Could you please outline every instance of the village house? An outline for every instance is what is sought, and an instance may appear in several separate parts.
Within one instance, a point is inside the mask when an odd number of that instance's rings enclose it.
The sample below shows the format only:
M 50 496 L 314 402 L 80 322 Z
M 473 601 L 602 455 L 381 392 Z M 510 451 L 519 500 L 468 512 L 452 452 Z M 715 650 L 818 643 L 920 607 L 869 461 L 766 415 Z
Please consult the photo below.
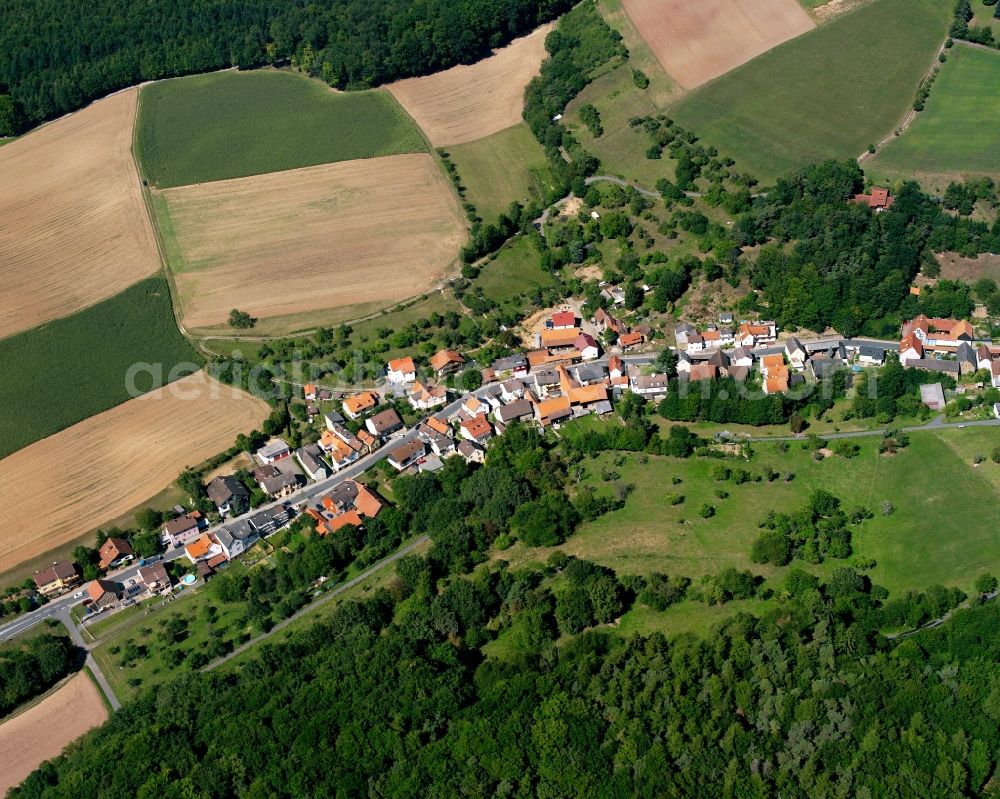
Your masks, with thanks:
M 382 509 L 383 504 L 379 497 L 363 484 L 353 480 L 348 480 L 338 485 L 322 498 L 318 505 L 306 509 L 305 513 L 315 519 L 317 533 L 324 535 L 333 534 L 348 524 L 363 528 L 365 519 L 374 519 Z
M 430 359 L 429 363 L 432 370 L 440 377 L 454 372 L 465 363 L 465 359 L 458 351 L 454 350 L 443 349 L 434 354 Z
M 498 423 L 506 425 L 513 421 L 527 419 L 532 417 L 534 413 L 534 409 L 530 401 L 526 399 L 519 399 L 498 408 L 494 411 L 494 417 Z
M 959 344 L 954 357 L 959 365 L 961 375 L 973 374 L 978 368 L 978 362 L 976 354 L 976 349 L 969 343 L 964 341 Z
M 334 425 L 342 425 L 344 422 L 344 418 L 341 414 L 334 410 L 331 410 L 324 413 L 324 423 L 328 430 L 332 430 Z
M 125 558 L 133 557 L 133 551 L 127 540 L 113 537 L 106 540 L 101 546 L 98 551 L 99 559 L 99 568 L 105 571 Z
M 443 405 L 447 403 L 447 390 L 442 386 L 438 386 L 428 383 L 426 385 L 420 381 L 415 381 L 408 395 L 408 400 L 411 406 L 416 410 L 426 410 Z
M 122 589 L 121 585 L 113 581 L 98 579 L 89 582 L 86 589 L 89 601 L 88 608 L 91 613 L 99 612 L 114 607 L 119 600 Z
M 227 560 L 231 560 L 246 551 L 259 539 L 259 535 L 246 519 L 233 524 L 218 528 L 211 534 L 211 538 L 218 544 Z
M 625 302 L 625 297 L 624 290 L 618 286 L 611 285 L 602 287 L 599 294 L 614 305 L 623 305 Z
M 602 334 L 609 330 L 619 336 L 625 329 L 624 324 L 618 319 L 600 307 L 595 313 L 593 319 L 593 323 L 598 332 Z
M 719 323 L 722 325 L 732 326 L 734 323 L 734 314 L 731 312 L 722 312 L 719 316 Z
M 763 390 L 765 394 L 785 393 L 789 390 L 789 371 L 782 354 L 770 354 L 762 356 L 761 367 L 763 375 Z
M 601 354 L 596 340 L 590 335 L 586 333 L 580 333 L 574 341 L 574 346 L 579 353 L 582 360 L 594 360 Z
M 777 330 L 774 321 L 762 321 L 754 323 L 740 323 L 734 338 L 734 342 L 737 346 L 752 347 L 775 342 Z
M 412 357 L 407 356 L 391 360 L 387 363 L 386 378 L 390 383 L 402 384 L 412 382 L 416 379 L 416 368 Z
M 631 391 L 641 396 L 652 396 L 665 395 L 669 387 L 669 379 L 667 375 L 660 373 L 648 375 L 643 375 L 639 373 L 637 369 L 629 369 L 629 386 Z
M 524 397 L 525 389 L 523 381 L 515 378 L 511 378 L 500 383 L 501 395 L 501 399 L 508 403 Z
M 366 428 L 373 436 L 380 437 L 386 437 L 399 430 L 403 427 L 403 422 L 396 410 L 391 408 L 388 408 L 368 418 L 365 423 Z
M 557 423 L 572 416 L 572 411 L 569 397 L 565 396 L 561 396 L 548 399 L 542 400 L 534 404 L 535 419 L 543 428 Z
M 289 445 L 281 438 L 274 438 L 269 441 L 254 454 L 261 465 L 267 465 L 283 459 L 289 456 L 291 452 Z
M 875 365 L 879 366 L 884 365 L 886 348 L 876 345 L 869 345 L 866 344 L 858 346 L 857 350 L 859 364 L 866 365 Z
M 457 446 L 457 453 L 468 463 L 476 463 L 481 464 L 485 462 L 485 449 L 474 442 L 467 440 L 462 440 Z
M 258 511 L 250 517 L 249 522 L 252 528 L 262 537 L 270 535 L 286 525 L 293 519 L 294 512 L 291 507 L 284 505 L 277 505 Z
M 873 210 L 877 213 L 887 210 L 893 205 L 895 198 L 891 197 L 888 188 L 878 187 L 873 186 L 870 194 L 856 194 L 852 199 L 853 202 L 860 205 L 865 205 Z
M 165 565 L 161 560 L 155 563 L 140 568 L 138 574 L 139 578 L 149 592 L 153 594 L 169 590 L 171 586 L 171 582 L 167 571 Z
M 923 358 L 921 359 L 909 360 L 906 364 L 907 368 L 914 368 L 929 372 L 948 375 L 957 379 L 960 375 L 960 369 L 959 365 L 956 361 L 931 358 Z M 998 385 L 994 387 L 1000 387 L 1000 383 Z
M 570 310 L 564 310 L 553 313 L 551 317 L 551 327 L 555 330 L 561 330 L 572 329 L 576 327 L 576 316 L 574 312 Z
M 317 444 L 309 444 L 297 450 L 295 454 L 299 463 L 308 477 L 315 481 L 326 479 L 330 474 L 330 468 L 326 463 L 322 456 L 322 448 Z
M 460 423 L 460 434 L 462 438 L 472 441 L 482 445 L 493 436 L 493 431 L 485 412 L 469 419 L 463 419 Z
M 538 370 L 532 373 L 532 377 L 534 384 L 533 392 L 537 398 L 542 399 L 558 394 L 559 390 L 559 374 L 555 369 Z
M 619 347 L 622 351 L 627 351 L 643 344 L 644 342 L 644 335 L 638 331 L 632 331 L 619 336 L 617 343 Z
M 529 369 L 529 364 L 525 354 L 517 353 L 513 355 L 496 359 L 491 366 L 491 368 L 496 378 L 502 378 L 512 376 L 520 378 L 527 376 Z
M 581 332 L 577 327 L 558 329 L 543 329 L 537 336 L 539 347 L 549 349 L 561 349 L 574 348 L 577 339 Z
M 194 564 L 200 561 L 207 561 L 220 554 L 224 555 L 222 548 L 213 537 L 207 533 L 203 533 L 199 538 L 185 546 L 184 550 L 187 558 Z
M 698 336 L 698 331 L 694 326 L 688 323 L 681 323 L 674 328 L 674 336 L 678 349 L 688 349 L 691 336 Z
M 908 362 L 918 360 L 924 357 L 923 341 L 912 333 L 903 337 L 900 342 L 899 349 L 899 361 L 905 366 Z
M 392 467 L 399 471 L 403 471 L 421 458 L 425 456 L 426 452 L 425 444 L 421 441 L 415 440 L 400 445 L 396 447 L 388 453 L 387 460 Z
M 199 536 L 201 526 L 204 520 L 200 512 L 196 510 L 167 521 L 162 528 L 164 538 L 172 548 L 188 543 Z
M 315 385 L 311 383 L 306 383 L 303 388 L 303 393 L 304 399 L 308 402 L 314 402 L 317 398 L 317 390 Z
M 697 382 L 716 379 L 718 372 L 718 368 L 713 364 L 707 362 L 693 363 L 688 374 L 688 380 L 692 382 Z
M 44 596 L 49 597 L 62 593 L 75 585 L 79 580 L 79 575 L 73 563 L 64 561 L 54 563 L 47 568 L 34 573 L 33 580 L 38 592 Z
M 805 368 L 805 364 L 808 354 L 806 350 L 801 343 L 796 337 L 792 336 L 785 343 L 785 354 L 787 357 L 791 368 L 801 371 Z
M 628 379 L 623 360 L 618 356 L 611 356 L 608 360 L 608 382 L 612 388 L 624 388 L 628 386 Z
M 237 509 L 241 512 L 249 508 L 249 492 L 235 476 L 229 475 L 214 478 L 206 485 L 206 492 L 208 496 L 215 505 L 219 513 L 224 516 Z
M 288 496 L 298 488 L 298 477 L 293 471 L 282 471 L 272 464 L 256 468 L 252 474 L 255 481 L 263 492 L 273 498 Z
M 974 328 L 969 321 L 941 318 L 931 318 L 922 314 L 903 323 L 900 334 L 902 340 L 912 335 L 920 341 L 925 349 L 941 352 L 954 352 L 961 342 L 972 342 L 976 339 Z
M 342 409 L 345 415 L 352 420 L 356 420 L 364 414 L 378 405 L 378 395 L 371 391 L 367 391 L 344 399 L 342 403 Z
M 319 443 L 320 448 L 327 454 L 334 470 L 338 471 L 359 458 L 361 452 L 365 447 L 359 437 L 353 435 L 345 428 L 338 425 L 335 431 L 325 431 L 321 437 Z M 370 436 L 367 431 L 361 430 L 365 435 Z
M 455 443 L 450 429 L 447 425 L 443 425 L 444 429 L 442 430 L 433 427 L 427 422 L 421 422 L 416 429 L 419 436 L 431 449 L 434 454 L 440 456 L 444 456 L 454 452 L 455 447 Z

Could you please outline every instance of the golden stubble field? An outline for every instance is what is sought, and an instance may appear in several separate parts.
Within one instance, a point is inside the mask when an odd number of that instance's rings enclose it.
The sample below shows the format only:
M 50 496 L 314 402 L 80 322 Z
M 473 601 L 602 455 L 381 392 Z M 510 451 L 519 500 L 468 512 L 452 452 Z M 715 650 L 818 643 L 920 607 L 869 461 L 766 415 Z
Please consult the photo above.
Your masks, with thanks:
M 466 238 L 466 223 L 449 184 L 430 154 L 419 153 L 343 162 L 245 178 L 174 188 L 157 194 L 156 204 L 179 294 L 182 320 L 189 330 L 225 324 L 230 310 L 237 308 L 264 319 L 377 302 L 387 305 L 429 290 L 447 274 Z
M 813 28 L 815 24 L 797 0 L 649 0 L 622 0 L 625 11 L 654 54 L 669 74 L 685 89 L 692 89 L 727 72 L 776 46 Z
M 270 412 L 266 402 L 215 381 L 202 371 L 79 423 L 0 460 L 0 506 L 7 509 L 7 521 L 0 530 L 0 572 L 68 542 L 134 508 L 168 486 L 186 466 L 192 466 L 232 445 L 237 434 L 257 428 Z
M 79 672 L 36 704 L 0 724 L 0 752 L 4 753 L 0 761 L 0 795 L 5 795 L 10 788 L 20 783 L 43 762 L 59 755 L 65 747 L 93 728 L 103 723 L 108 718 L 108 712 L 97 688 L 85 673 Z
M 432 75 L 401 80 L 388 85 L 388 89 L 421 128 L 434 147 L 464 143 L 491 135 L 520 122 L 522 118 L 525 86 L 539 73 L 541 63 L 546 54 L 544 40 L 555 24 L 549 22 L 526 36 L 515 40 L 489 57 L 471 65 L 461 65 Z
M 0 149 L 0 337 L 67 315 L 113 295 L 160 269 L 160 261 L 135 166 L 130 152 L 138 91 L 134 88 L 100 100 L 82 110 L 57 120 Z

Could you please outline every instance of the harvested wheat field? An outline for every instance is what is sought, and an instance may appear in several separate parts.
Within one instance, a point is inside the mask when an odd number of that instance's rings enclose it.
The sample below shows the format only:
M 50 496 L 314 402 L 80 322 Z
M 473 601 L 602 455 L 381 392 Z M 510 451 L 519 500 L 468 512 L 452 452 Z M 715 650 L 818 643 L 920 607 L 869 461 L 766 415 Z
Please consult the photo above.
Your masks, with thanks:
M 263 319 L 375 302 L 389 304 L 424 292 L 444 277 L 466 237 L 465 222 L 449 185 L 431 156 L 425 153 L 349 161 L 245 178 L 174 188 L 156 195 L 157 214 L 167 237 L 168 259 L 176 278 L 183 322 L 191 330 L 225 323 L 231 309 L 237 308 Z
M 686 89 L 691 89 L 725 73 L 780 44 L 813 28 L 814 24 L 797 0 L 697 0 L 621 0 L 626 12 L 659 61 L 671 76 Z
M 186 466 L 192 466 L 232 445 L 237 434 L 257 428 L 270 411 L 265 402 L 213 380 L 201 371 L 77 424 L 33 444 L 0 461 L 0 505 L 8 510 L 8 522 L 0 531 L 0 572 L 66 543 L 139 505 L 170 484 Z
M 130 149 L 138 94 L 133 88 L 105 98 L 80 111 L 48 124 L 0 149 L 0 286 L 0 338 L 60 316 L 62 317 L 114 295 L 160 268 L 160 261 Z
M 0 795 L 5 795 L 10 788 L 20 783 L 43 762 L 57 756 L 72 742 L 107 719 L 108 713 L 98 689 L 85 673 L 79 672 L 36 704 L 0 724 L 0 750 L 3 754 L 0 764 Z
M 431 75 L 403 80 L 387 85 L 388 89 L 420 127 L 434 147 L 465 143 L 493 134 L 522 121 L 525 86 L 538 74 L 541 63 L 546 54 L 544 40 L 555 24 L 549 23 L 497 51 L 493 55 L 474 64 L 457 66 Z

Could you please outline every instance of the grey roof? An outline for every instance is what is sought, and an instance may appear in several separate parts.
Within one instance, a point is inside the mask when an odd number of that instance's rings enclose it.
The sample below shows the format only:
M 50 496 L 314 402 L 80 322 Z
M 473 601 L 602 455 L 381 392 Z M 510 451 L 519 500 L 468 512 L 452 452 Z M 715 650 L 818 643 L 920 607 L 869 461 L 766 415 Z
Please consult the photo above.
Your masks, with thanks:
M 402 420 L 395 409 L 389 408 L 378 413 L 372 416 L 367 420 L 366 425 L 370 425 L 369 429 L 374 428 L 374 432 L 380 435 L 395 430 L 402 426 Z
M 945 399 L 943 389 L 940 383 L 920 385 L 920 394 L 922 402 L 932 409 L 937 410 L 943 409 L 945 405 Z
M 612 407 L 611 402 L 607 400 L 603 400 L 589 406 L 590 412 L 598 415 L 602 415 L 612 412 Z
M 533 415 L 533 406 L 527 399 L 520 399 L 512 402 L 497 409 L 495 413 L 496 418 L 502 422 L 506 423 L 512 420 L 527 417 Z
M 352 506 L 358 494 L 358 490 L 357 483 L 353 480 L 348 480 L 337 484 L 324 496 L 329 497 L 336 507 L 341 508 L 348 508 Z
M 910 368 L 917 368 L 927 371 L 958 375 L 960 371 L 960 367 L 957 361 L 951 361 L 923 358 L 925 359 L 912 359 L 907 361 L 906 366 Z
M 262 510 L 250 517 L 249 522 L 253 529 L 264 535 L 269 534 L 288 522 L 292 516 L 292 512 L 284 506 L 279 505 Z
M 591 365 L 589 366 L 581 366 L 576 369 L 576 378 L 582 383 L 589 383 L 598 382 L 604 379 L 604 370 L 596 366 Z
M 966 342 L 964 341 L 958 345 L 956 352 L 956 361 L 974 364 L 977 364 L 976 349 Z
M 283 473 L 279 471 L 278 474 L 266 477 L 259 482 L 264 491 L 270 494 L 276 494 L 289 487 L 296 485 L 298 481 L 297 476 L 293 473 Z
M 283 451 L 289 450 L 288 444 L 283 440 L 279 438 L 269 442 L 258 450 L 258 454 L 263 458 L 269 458 Z
M 785 343 L 785 351 L 790 354 L 793 352 L 798 351 L 805 352 L 805 349 L 796 337 L 792 336 Z
M 661 388 L 665 390 L 669 384 L 669 378 L 664 374 L 656 374 L 647 376 L 643 375 L 635 378 L 635 384 L 637 388 L 646 389 L 654 389 Z
M 234 496 L 249 497 L 249 492 L 235 476 L 229 475 L 214 478 L 207 484 L 206 491 L 210 499 L 218 506 L 227 504 Z
M 858 347 L 858 354 L 861 356 L 879 359 L 884 359 L 886 348 L 879 346 L 867 344 L 863 344 Z
M 817 378 L 827 377 L 837 370 L 837 363 L 829 358 L 814 358 L 809 361 L 813 372 Z
M 303 466 L 308 472 L 313 474 L 322 469 L 329 470 L 322 458 L 320 448 L 315 443 L 301 448 L 296 451 L 296 455 Z
M 334 410 L 330 410 L 324 414 L 324 418 L 327 424 L 335 424 L 344 422 L 344 418 L 341 414 Z
M 534 373 L 534 379 L 537 385 L 551 385 L 558 384 L 560 379 L 558 373 L 553 370 L 541 370 Z
M 507 371 L 519 368 L 527 368 L 528 364 L 526 357 L 522 354 L 518 353 L 516 354 L 496 359 L 492 364 L 492 368 L 497 372 Z
M 509 378 L 501 383 L 502 389 L 508 393 L 524 392 L 524 382 L 519 378 Z
M 431 454 L 424 460 L 420 466 L 420 471 L 431 472 L 440 470 L 444 465 L 440 458 Z
M 477 452 L 485 452 L 485 449 L 481 446 L 467 439 L 463 439 L 457 446 L 458 452 L 465 457 L 470 457 Z

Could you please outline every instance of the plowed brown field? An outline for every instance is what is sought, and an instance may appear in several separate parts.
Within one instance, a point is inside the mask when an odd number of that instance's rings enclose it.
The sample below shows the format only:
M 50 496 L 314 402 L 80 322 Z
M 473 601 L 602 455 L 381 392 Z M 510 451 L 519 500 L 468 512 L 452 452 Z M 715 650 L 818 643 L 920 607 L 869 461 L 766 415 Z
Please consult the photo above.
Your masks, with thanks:
M 178 286 L 183 323 L 190 329 L 225 324 L 230 310 L 236 307 L 262 319 L 374 302 L 390 304 L 428 290 L 446 274 L 466 236 L 465 222 L 449 184 L 430 155 L 421 153 L 351 161 L 251 177 L 168 189 L 157 196 L 157 213 L 167 215 L 160 225 L 168 234 L 167 252 Z
M 7 509 L 7 521 L 0 530 L 0 572 L 76 538 L 139 505 L 170 484 L 186 466 L 192 466 L 232 445 L 236 435 L 256 428 L 270 411 L 265 402 L 218 383 L 200 372 L 79 423 L 0 460 L 0 507 Z
M 538 74 L 541 63 L 545 55 L 544 40 L 555 24 L 550 22 L 501 49 L 493 55 L 474 64 L 459 66 L 427 76 L 407 79 L 388 85 L 389 90 L 421 128 L 435 147 L 469 142 L 495 133 L 522 121 L 524 90 L 530 80 Z
M 97 688 L 85 673 L 80 672 L 38 703 L 10 719 L 0 724 L 0 752 L 4 753 L 0 761 L 0 795 L 6 795 L 8 789 L 21 782 L 44 761 L 56 757 L 68 745 L 91 729 L 103 723 L 108 718 L 108 713 Z
M 686 89 L 691 89 L 725 73 L 780 44 L 813 28 L 814 24 L 797 0 L 626 0 L 621 0 L 626 12 L 659 61 L 671 76 Z
M 114 295 L 160 268 L 160 261 L 130 149 L 136 110 L 137 90 L 132 89 L 110 96 L 0 148 L 0 337 L 67 315 Z

